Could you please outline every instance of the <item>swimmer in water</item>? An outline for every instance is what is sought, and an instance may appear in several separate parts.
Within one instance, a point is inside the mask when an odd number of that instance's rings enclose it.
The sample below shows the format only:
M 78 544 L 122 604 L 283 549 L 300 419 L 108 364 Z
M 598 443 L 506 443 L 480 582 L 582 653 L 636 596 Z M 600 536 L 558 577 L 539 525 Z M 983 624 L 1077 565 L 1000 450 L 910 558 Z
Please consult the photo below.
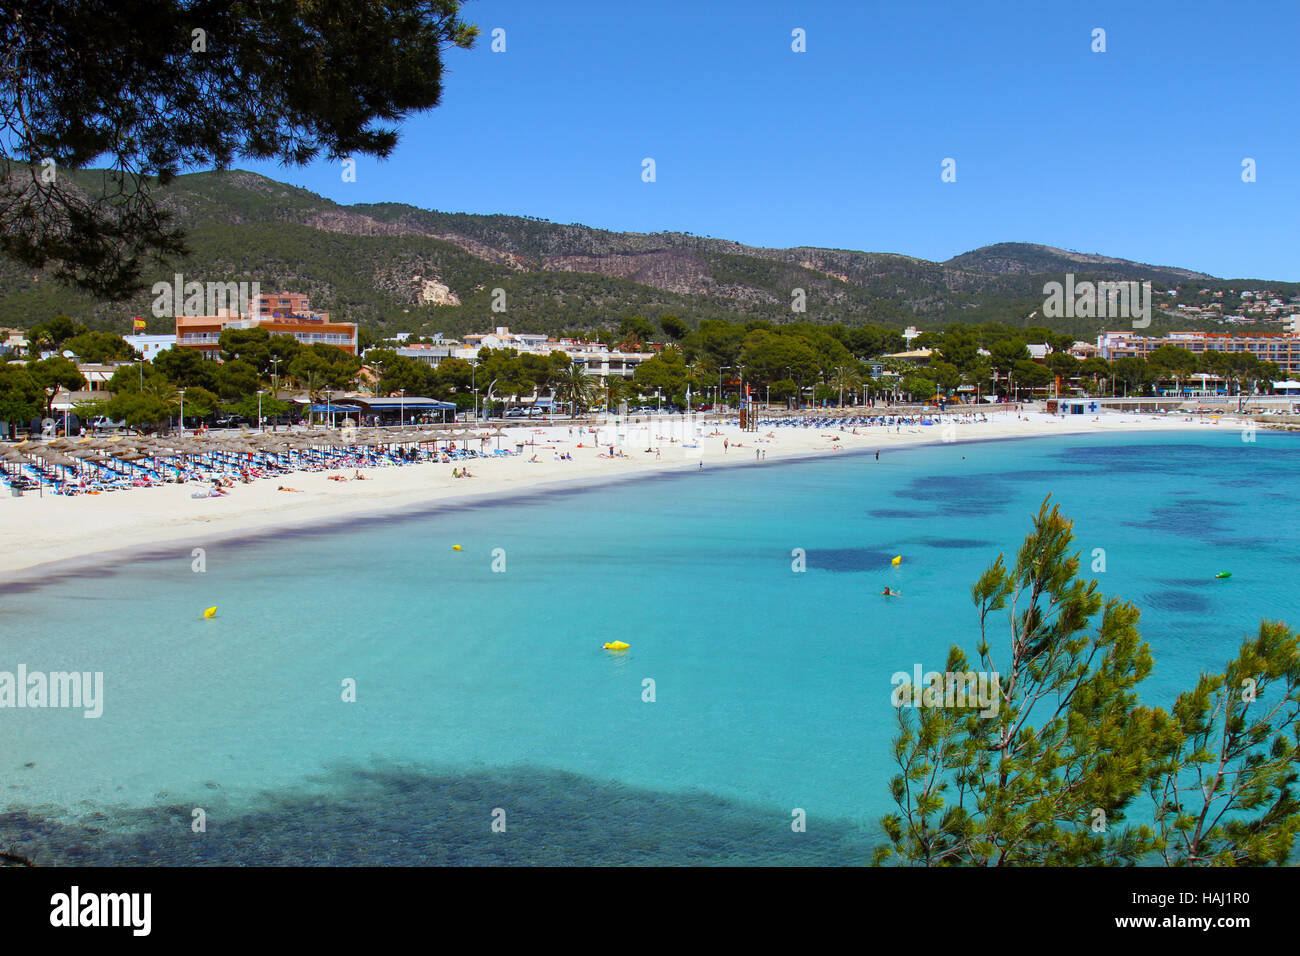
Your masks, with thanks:
M 884 590 L 881 592 L 882 596 L 902 596 L 899 592 L 893 590 L 887 585 Z

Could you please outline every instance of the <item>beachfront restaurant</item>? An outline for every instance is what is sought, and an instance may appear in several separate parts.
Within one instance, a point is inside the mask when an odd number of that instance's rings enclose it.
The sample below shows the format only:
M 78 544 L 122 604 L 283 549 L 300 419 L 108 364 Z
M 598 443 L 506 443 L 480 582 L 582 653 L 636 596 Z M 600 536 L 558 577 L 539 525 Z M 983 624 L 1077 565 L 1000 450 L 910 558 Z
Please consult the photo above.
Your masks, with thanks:
M 346 398 L 347 405 L 353 406 L 351 415 L 355 418 L 359 410 L 360 424 L 380 426 L 454 421 L 457 407 L 454 403 L 422 397 L 401 396 L 397 397 L 373 398 L 351 397 Z M 338 412 L 336 406 L 335 417 L 337 422 Z

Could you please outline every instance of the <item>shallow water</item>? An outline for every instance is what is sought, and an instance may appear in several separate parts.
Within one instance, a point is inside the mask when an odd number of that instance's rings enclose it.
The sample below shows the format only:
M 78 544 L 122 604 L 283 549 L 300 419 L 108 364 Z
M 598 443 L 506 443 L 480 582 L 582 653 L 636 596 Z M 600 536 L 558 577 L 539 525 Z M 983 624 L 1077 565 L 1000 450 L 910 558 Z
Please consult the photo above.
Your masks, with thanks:
M 865 863 L 889 803 L 892 673 L 943 667 L 950 644 L 973 648 L 976 623 L 969 586 L 1001 550 L 1013 555 L 1046 493 L 1074 520 L 1085 572 L 1104 548 L 1103 592 L 1136 602 L 1157 664 L 1143 699 L 1166 705 L 1204 669 L 1219 669 L 1262 616 L 1300 624 L 1300 597 L 1288 581 L 1298 558 L 1290 542 L 1300 507 L 1289 492 L 1300 473 L 1298 436 L 1260 432 L 1252 445 L 1230 432 L 1099 436 L 949 445 L 680 474 L 237 543 L 192 542 L 170 554 L 0 591 L 0 670 L 104 672 L 104 715 L 86 720 L 78 710 L 0 709 L 0 786 L 5 789 L 0 842 L 43 862 L 690 863 Z M 207 833 L 190 832 L 193 808 L 207 812 Z M 807 811 L 808 833 L 791 833 L 794 809 Z M 206 548 L 206 571 L 192 571 L 192 547 Z M 792 571 L 793 550 L 805 549 L 807 572 Z M 356 702 L 342 701 L 344 679 L 356 681 Z M 623 654 L 600 649 L 615 638 L 632 644 Z M 493 811 L 504 811 L 506 833 L 492 832 Z M 494 549 L 504 550 L 505 572 L 493 571 Z M 886 583 L 904 596 L 881 599 Z

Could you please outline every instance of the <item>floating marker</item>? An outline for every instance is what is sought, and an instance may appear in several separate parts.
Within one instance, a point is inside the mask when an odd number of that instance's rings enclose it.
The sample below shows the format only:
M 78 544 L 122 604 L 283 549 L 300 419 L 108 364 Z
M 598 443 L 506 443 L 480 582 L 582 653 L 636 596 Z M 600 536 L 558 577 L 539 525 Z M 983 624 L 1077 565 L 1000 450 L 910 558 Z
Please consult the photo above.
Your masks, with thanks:
M 462 546 L 458 544 L 455 545 L 451 548 L 455 551 L 460 551 L 462 550 Z
M 214 617 L 217 611 L 217 606 L 213 606 L 208 608 L 203 611 L 203 617 L 206 619 L 210 619 Z
M 1215 577 L 1219 579 L 1226 579 L 1231 577 L 1232 572 L 1218 572 Z
M 899 555 L 894 557 L 891 561 L 891 565 L 896 566 L 900 565 L 903 557 Z
M 603 644 L 603 649 L 610 650 L 626 650 L 630 648 L 630 644 L 620 641 L 614 641 Z

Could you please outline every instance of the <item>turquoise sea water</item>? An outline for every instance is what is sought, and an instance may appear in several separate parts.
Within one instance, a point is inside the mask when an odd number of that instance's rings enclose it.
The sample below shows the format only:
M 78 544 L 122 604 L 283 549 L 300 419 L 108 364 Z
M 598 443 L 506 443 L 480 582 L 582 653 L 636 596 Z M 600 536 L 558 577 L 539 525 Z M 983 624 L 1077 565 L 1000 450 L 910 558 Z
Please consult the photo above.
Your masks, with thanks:
M 1300 438 L 1261 431 L 1253 444 L 1229 431 L 939 445 L 861 456 L 716 469 L 226 544 L 206 543 L 206 572 L 194 573 L 190 547 L 32 586 L 0 585 L 0 671 L 103 671 L 105 703 L 99 720 L 62 710 L 0 710 L 0 843 L 43 862 L 402 863 L 865 863 L 889 804 L 892 673 L 942 668 L 951 643 L 973 648 L 977 624 L 968 588 L 999 552 L 1014 553 L 1048 492 L 1073 520 L 1085 571 L 1104 548 L 1103 592 L 1136 602 L 1157 664 L 1143 699 L 1165 706 L 1204 669 L 1219 669 L 1263 616 L 1300 625 L 1300 595 L 1295 586 Z M 207 812 L 207 833 L 190 832 L 194 807 Z M 808 833 L 791 832 L 793 809 L 807 811 Z M 806 550 L 807 572 L 792 572 L 792 550 Z M 356 680 L 356 703 L 341 700 L 344 679 Z M 632 644 L 625 654 L 600 649 L 615 638 Z M 493 572 L 493 549 L 504 549 L 505 573 Z M 505 811 L 506 833 L 491 830 L 496 809 Z M 885 583 L 904 596 L 880 598 Z

